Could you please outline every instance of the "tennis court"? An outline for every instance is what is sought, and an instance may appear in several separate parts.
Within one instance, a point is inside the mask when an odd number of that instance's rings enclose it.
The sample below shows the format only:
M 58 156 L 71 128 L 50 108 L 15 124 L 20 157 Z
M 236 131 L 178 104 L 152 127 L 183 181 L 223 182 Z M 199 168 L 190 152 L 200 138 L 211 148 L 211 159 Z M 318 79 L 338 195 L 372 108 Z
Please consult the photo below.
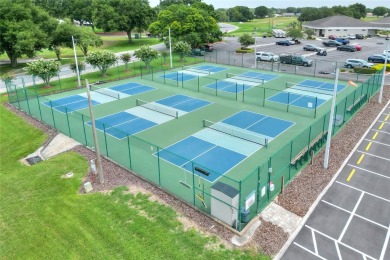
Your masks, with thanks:
M 248 111 L 241 111 L 221 121 L 216 123 L 204 119 L 204 129 L 164 149 L 158 153 L 158 157 L 164 160 L 199 176 L 207 180 L 212 183 L 213 182 L 260 149 L 267 146 L 269 142 L 292 126 L 295 123 L 288 121 Z
M 148 129 L 152 127 L 178 118 L 190 112 L 208 105 L 212 103 L 207 101 L 198 99 L 183 95 L 176 95 L 152 102 L 148 102 L 137 99 L 136 102 L 137 106 L 120 112 L 96 119 L 96 128 L 101 131 L 118 139 L 122 139 Z M 87 125 L 91 126 L 90 120 Z

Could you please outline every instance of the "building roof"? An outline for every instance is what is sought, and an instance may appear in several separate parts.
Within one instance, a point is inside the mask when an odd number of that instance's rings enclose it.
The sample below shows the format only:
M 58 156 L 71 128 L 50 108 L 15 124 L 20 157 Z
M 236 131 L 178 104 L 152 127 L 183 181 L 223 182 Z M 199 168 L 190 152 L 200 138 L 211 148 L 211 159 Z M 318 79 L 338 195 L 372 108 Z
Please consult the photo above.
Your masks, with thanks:
M 384 18 L 377 20 L 372 21 L 370 22 L 371 26 L 383 28 L 388 30 L 390 27 L 390 17 L 384 17 Z
M 371 27 L 374 25 L 373 24 L 350 17 L 341 15 L 335 15 L 337 16 L 332 16 L 304 23 L 303 26 L 307 27 L 322 28 L 332 28 L 343 27 L 341 28 L 350 27 L 356 27 L 360 28 L 365 27 L 363 28 Z

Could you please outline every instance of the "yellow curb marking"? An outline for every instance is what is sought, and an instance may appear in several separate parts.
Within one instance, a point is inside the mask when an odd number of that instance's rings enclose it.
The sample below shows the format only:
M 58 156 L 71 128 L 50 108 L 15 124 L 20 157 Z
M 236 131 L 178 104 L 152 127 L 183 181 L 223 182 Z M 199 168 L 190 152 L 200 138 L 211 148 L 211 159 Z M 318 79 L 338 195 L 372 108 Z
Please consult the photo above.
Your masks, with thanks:
M 368 151 L 369 150 L 372 143 L 373 142 L 369 142 L 368 145 L 367 145 L 365 150 Z
M 362 154 L 357 162 L 357 164 L 360 164 L 364 157 L 364 154 Z
M 350 173 L 347 179 L 346 180 L 348 183 L 354 174 L 355 172 L 355 169 L 353 169 Z

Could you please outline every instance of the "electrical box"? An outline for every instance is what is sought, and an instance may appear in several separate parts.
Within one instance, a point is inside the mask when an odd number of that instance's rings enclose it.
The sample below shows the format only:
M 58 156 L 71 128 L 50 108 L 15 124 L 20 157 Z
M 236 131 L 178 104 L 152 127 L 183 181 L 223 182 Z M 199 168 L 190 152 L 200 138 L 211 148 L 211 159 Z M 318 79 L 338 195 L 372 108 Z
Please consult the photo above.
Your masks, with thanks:
M 233 227 L 237 227 L 238 223 L 238 218 L 239 196 L 239 191 L 233 187 L 227 184 L 220 182 L 216 182 L 211 188 L 211 215 L 215 217 L 229 225 Z

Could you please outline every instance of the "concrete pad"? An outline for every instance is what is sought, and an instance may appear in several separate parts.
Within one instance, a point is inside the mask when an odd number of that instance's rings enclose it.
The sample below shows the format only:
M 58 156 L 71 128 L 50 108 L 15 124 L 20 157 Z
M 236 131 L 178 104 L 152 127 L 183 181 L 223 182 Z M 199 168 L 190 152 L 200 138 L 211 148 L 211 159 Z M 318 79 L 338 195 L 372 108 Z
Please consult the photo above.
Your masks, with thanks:
M 242 236 L 238 236 L 236 235 L 232 237 L 231 241 L 234 245 L 241 246 L 247 243 L 253 236 L 257 228 L 261 225 L 261 222 L 258 218 L 250 227 Z
M 280 227 L 286 232 L 290 235 L 293 233 L 298 226 L 302 218 L 287 210 L 277 204 L 273 202 L 271 202 L 262 212 L 260 215 L 263 219 L 272 223 Z
M 66 136 L 61 133 L 59 133 L 53 138 L 49 144 L 45 147 L 41 153 L 42 157 L 46 159 L 50 158 L 56 155 L 69 150 L 75 147 L 76 146 L 81 145 L 80 143 Z

